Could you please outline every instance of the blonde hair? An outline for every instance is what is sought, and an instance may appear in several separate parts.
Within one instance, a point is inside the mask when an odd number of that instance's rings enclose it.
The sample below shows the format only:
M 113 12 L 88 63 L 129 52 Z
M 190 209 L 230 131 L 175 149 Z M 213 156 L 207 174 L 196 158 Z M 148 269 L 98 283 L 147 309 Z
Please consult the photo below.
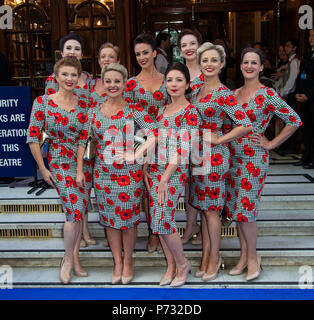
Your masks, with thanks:
M 101 75 L 102 82 L 104 81 L 104 77 L 105 73 L 109 72 L 110 71 L 114 71 L 118 72 L 122 75 L 124 83 L 125 82 L 126 82 L 128 78 L 128 72 L 126 68 L 122 65 L 118 63 L 112 63 L 108 65 L 106 65 L 102 68 Z
M 120 58 L 120 50 L 118 46 L 114 46 L 112 43 L 108 42 L 104 43 L 100 46 L 98 53 L 98 56 L 100 56 L 101 51 L 105 48 L 109 48 L 113 49 L 113 50 L 116 54 L 118 62 Z
M 72 57 L 66 56 L 55 63 L 54 68 L 54 74 L 56 75 L 60 74 L 59 73 L 60 68 L 64 66 L 68 66 L 76 68 L 78 73 L 78 76 L 80 76 L 82 72 L 82 67 L 80 62 L 76 57 Z
M 202 54 L 207 51 L 210 50 L 216 50 L 218 53 L 220 57 L 222 63 L 225 63 L 226 59 L 226 55 L 224 47 L 220 45 L 215 45 L 209 42 L 206 42 L 200 46 L 197 51 L 197 61 L 199 65 L 200 63 Z

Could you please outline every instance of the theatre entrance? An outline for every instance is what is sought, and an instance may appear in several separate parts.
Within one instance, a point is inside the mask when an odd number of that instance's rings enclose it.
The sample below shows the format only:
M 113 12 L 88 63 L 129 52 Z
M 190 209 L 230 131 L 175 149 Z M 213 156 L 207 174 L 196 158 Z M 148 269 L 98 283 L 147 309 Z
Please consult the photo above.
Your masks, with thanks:
M 78 32 L 82 36 L 84 43 L 84 56 L 82 61 L 83 69 L 88 71 L 94 75 L 99 73 L 97 58 L 97 50 L 102 42 L 108 41 L 115 42 L 116 35 L 115 14 L 115 6 L 114 0 L 109 1 L 79 0 L 6 0 L 1 3 L 9 5 L 13 8 L 13 29 L 1 33 L 1 50 L 8 60 L 12 85 L 18 86 L 22 85 L 31 87 L 33 98 L 38 95 L 43 93 L 45 79 L 52 73 L 54 62 L 60 57 L 59 46 L 59 39 L 66 34 L 70 32 Z

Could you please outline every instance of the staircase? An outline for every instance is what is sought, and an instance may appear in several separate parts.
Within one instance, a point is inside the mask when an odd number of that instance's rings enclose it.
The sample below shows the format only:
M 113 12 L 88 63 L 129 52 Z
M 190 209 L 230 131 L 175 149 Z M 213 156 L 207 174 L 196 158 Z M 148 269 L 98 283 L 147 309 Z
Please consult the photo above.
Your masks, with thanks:
M 301 266 L 309 266 L 314 269 L 314 170 L 307 170 L 291 165 L 298 159 L 294 155 L 282 157 L 272 152 L 270 170 L 262 196 L 258 219 L 258 253 L 262 256 L 263 272 L 259 278 L 249 283 L 245 281 L 245 274 L 233 277 L 228 275 L 228 271 L 236 262 L 239 256 L 239 242 L 237 237 L 226 236 L 236 234 L 233 223 L 228 230 L 224 230 L 221 245 L 221 254 L 223 258 L 223 268 L 214 282 L 206 283 L 190 275 L 185 287 L 196 288 L 228 287 L 235 288 L 298 288 L 301 275 L 299 271 Z M 48 189 L 41 196 L 27 195 L 28 187 L 12 187 L 0 186 L 0 266 L 9 265 L 13 270 L 13 284 L 14 288 L 36 287 L 63 287 L 59 280 L 59 264 L 65 252 L 62 238 L 64 219 L 56 192 Z M 113 264 L 112 255 L 108 247 L 103 246 L 104 230 L 98 223 L 98 214 L 95 210 L 95 200 L 92 199 L 93 208 L 89 214 L 89 229 L 93 237 L 97 238 L 97 245 L 81 249 L 80 257 L 82 264 L 90 274 L 87 278 L 72 277 L 71 287 L 109 287 Z M 141 222 L 138 228 L 138 238 L 134 254 L 135 270 L 134 280 L 128 287 L 159 287 L 159 281 L 165 269 L 166 262 L 162 253 L 147 254 L 146 245 L 148 232 L 144 213 L 141 213 Z M 192 264 L 194 272 L 199 267 L 201 256 L 201 246 L 188 244 L 184 246 L 186 256 Z M 185 213 L 180 205 L 176 213 L 178 226 L 184 228 L 186 219 Z

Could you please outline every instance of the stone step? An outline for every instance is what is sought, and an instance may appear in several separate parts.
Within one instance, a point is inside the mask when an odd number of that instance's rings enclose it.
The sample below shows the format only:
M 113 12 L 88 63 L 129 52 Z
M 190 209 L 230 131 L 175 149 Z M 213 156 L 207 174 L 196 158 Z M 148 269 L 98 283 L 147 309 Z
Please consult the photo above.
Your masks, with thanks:
M 310 210 L 260 210 L 258 217 L 258 235 L 314 235 L 314 211 Z M 63 237 L 64 214 L 54 213 L 38 214 L 0 214 L 0 237 L 3 238 L 4 230 L 12 230 L 16 231 L 31 230 L 41 230 L 49 232 L 49 236 L 53 238 L 58 238 Z M 104 229 L 99 223 L 99 217 L 97 213 L 89 213 L 89 229 L 93 237 L 100 238 L 104 238 Z M 145 213 L 141 212 L 141 222 L 138 227 L 138 236 L 143 237 L 148 235 Z M 176 220 L 179 228 L 185 228 L 186 224 L 186 212 L 182 211 L 176 211 Z M 230 227 L 237 225 L 233 222 Z M 200 220 L 200 215 L 197 219 Z
M 216 279 L 210 282 L 204 282 L 200 279 L 194 277 L 194 273 L 198 267 L 192 267 L 192 273 L 188 276 L 187 281 L 183 288 L 205 289 L 214 288 L 272 288 L 276 289 L 291 288 L 300 288 L 299 286 L 302 281 L 299 266 L 264 266 L 260 277 L 253 281 L 249 282 L 245 280 L 246 273 L 238 276 L 230 276 L 227 268 L 220 270 Z M 89 274 L 87 278 L 80 278 L 72 274 L 71 283 L 67 285 L 61 284 L 59 278 L 59 268 L 33 268 L 13 267 L 13 288 L 55 288 L 60 287 L 73 288 L 77 287 L 84 288 L 86 287 L 93 288 L 101 287 L 112 288 L 126 287 L 122 284 L 116 285 L 111 285 L 111 276 L 113 271 L 111 267 L 92 267 L 86 268 Z M 126 288 L 145 288 L 150 287 L 160 289 L 159 282 L 166 268 L 157 266 L 151 267 L 136 266 L 134 270 L 134 279 Z M 309 266 L 307 270 L 312 270 Z
M 30 238 L 63 238 L 63 222 L 37 223 L 31 222 L 29 223 L 0 224 L 0 238 L 13 239 L 17 237 Z M 296 235 L 303 236 L 314 235 L 314 220 L 307 220 L 303 221 L 258 221 L 258 236 L 281 236 L 286 235 L 291 236 Z M 104 228 L 97 222 L 89 222 L 89 229 L 90 233 L 93 238 L 104 238 Z M 147 222 L 141 222 L 138 226 L 138 236 L 143 237 L 148 236 Z M 186 222 L 182 221 L 177 223 L 178 228 L 186 228 Z M 233 223 L 230 226 L 231 229 L 237 225 Z M 11 234 L 8 234 L 9 230 Z
M 64 244 L 62 239 L 36 240 L 21 240 L 13 239 L 11 240 L 0 240 L 0 264 L 18 267 L 27 267 L 29 266 L 44 267 L 58 266 L 64 254 Z M 264 265 L 314 265 L 314 236 L 276 236 L 278 237 L 260 236 L 257 242 L 257 250 L 262 257 Z M 112 253 L 108 247 L 104 247 L 102 241 L 99 239 L 96 245 L 81 249 L 80 254 L 80 258 L 84 266 L 113 266 Z M 146 250 L 147 238 L 138 238 L 135 249 L 134 256 L 135 266 L 164 266 L 166 263 L 163 254 L 154 253 L 148 254 Z M 235 263 L 239 256 L 239 240 L 234 238 L 228 239 L 223 238 L 221 242 L 221 254 L 226 264 L 230 264 Z M 185 254 L 194 266 L 199 265 L 201 256 L 201 245 L 195 246 L 189 243 L 184 246 Z

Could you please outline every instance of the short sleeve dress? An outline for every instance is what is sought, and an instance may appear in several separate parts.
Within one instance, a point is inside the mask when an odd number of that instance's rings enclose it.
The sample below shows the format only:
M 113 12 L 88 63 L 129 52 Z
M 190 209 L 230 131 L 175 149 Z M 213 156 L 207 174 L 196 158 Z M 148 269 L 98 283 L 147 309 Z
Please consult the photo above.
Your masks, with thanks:
M 184 193 L 185 185 L 188 181 L 191 151 L 194 147 L 194 142 L 192 138 L 196 136 L 191 130 L 198 131 L 199 125 L 201 121 L 200 115 L 194 106 L 190 105 L 169 117 L 162 116 L 166 107 L 161 107 L 156 120 L 158 128 L 158 144 L 156 148 L 154 163 L 150 165 L 149 171 L 152 179 L 149 179 L 151 189 L 149 198 L 150 212 L 150 223 L 151 229 L 154 234 L 171 234 L 177 232 L 176 221 L 174 216 L 180 196 Z M 182 158 L 180 164 L 170 178 L 168 182 L 168 200 L 162 205 L 158 204 L 158 187 L 160 180 L 172 158 L 177 152 Z
M 88 122 L 87 103 L 83 100 L 79 100 L 77 106 L 69 112 L 61 108 L 56 104 L 46 95 L 37 97 L 34 101 L 28 130 L 27 143 L 39 143 L 42 128 L 44 128 L 50 138 L 49 145 L 48 161 L 50 170 L 56 181 L 56 189 L 60 197 L 66 217 L 66 220 L 72 222 L 81 221 L 87 213 L 92 184 L 92 163 L 88 161 L 84 161 L 83 170 L 86 180 L 86 188 L 80 188 L 76 185 L 77 151 L 79 145 L 82 144 L 82 138 L 87 138 L 88 132 L 86 128 Z
M 94 82 L 91 75 L 88 72 L 84 71 L 82 71 L 86 74 L 87 78 L 86 83 L 83 87 L 76 86 L 73 91 L 75 92 L 80 99 L 85 99 L 88 101 L 90 94 L 91 87 L 93 86 Z M 53 73 L 46 79 L 45 86 L 45 95 L 49 95 L 53 94 L 57 92 L 59 88 L 58 84 L 55 78 L 55 74 Z
M 101 113 L 98 105 L 90 110 L 92 125 L 92 132 L 97 142 L 94 175 L 94 188 L 100 216 L 100 224 L 104 226 L 120 230 L 124 230 L 135 227 L 140 221 L 141 199 L 144 185 L 143 184 L 142 164 L 138 163 L 130 164 L 125 162 L 121 164 L 114 161 L 115 148 L 124 148 L 131 147 L 133 143 L 129 139 L 134 133 L 141 129 L 145 129 L 149 130 L 146 134 L 152 133 L 156 126 L 153 121 L 151 116 L 147 114 L 139 104 L 130 104 L 117 114 L 108 118 Z
M 127 102 L 132 103 L 137 103 L 141 104 L 148 113 L 148 114 L 152 116 L 154 122 L 158 114 L 159 108 L 165 105 L 168 101 L 168 93 L 167 93 L 165 81 L 164 81 L 159 89 L 152 93 L 144 89 L 136 78 L 137 77 L 132 77 L 127 81 L 124 96 Z
M 205 211 L 221 211 L 224 206 L 225 200 L 225 188 L 227 173 L 230 166 L 230 152 L 227 144 L 211 145 L 207 142 L 201 143 L 201 155 L 203 158 L 203 162 L 197 166 L 192 163 L 192 177 L 190 202 L 197 209 Z M 219 137 L 223 135 L 223 125 L 227 115 L 238 126 L 251 126 L 251 123 L 247 115 L 243 112 L 241 107 L 237 102 L 232 92 L 227 88 L 222 85 L 204 98 L 198 99 L 197 95 L 203 86 L 198 87 L 193 91 L 192 102 L 199 111 L 203 120 L 201 127 L 201 131 L 207 129 L 217 133 Z
M 230 143 L 230 148 L 232 163 L 232 167 L 228 173 L 226 192 L 226 214 L 234 220 L 237 221 L 251 222 L 256 221 L 258 206 L 269 167 L 269 152 L 261 147 L 253 144 L 249 138 L 252 133 L 259 133 L 263 135 L 274 115 L 280 118 L 289 126 L 301 126 L 302 122 L 296 113 L 273 89 L 263 86 L 257 92 L 254 98 L 251 99 L 248 104 L 243 104 L 243 110 L 251 120 L 253 130 L 249 134 Z

